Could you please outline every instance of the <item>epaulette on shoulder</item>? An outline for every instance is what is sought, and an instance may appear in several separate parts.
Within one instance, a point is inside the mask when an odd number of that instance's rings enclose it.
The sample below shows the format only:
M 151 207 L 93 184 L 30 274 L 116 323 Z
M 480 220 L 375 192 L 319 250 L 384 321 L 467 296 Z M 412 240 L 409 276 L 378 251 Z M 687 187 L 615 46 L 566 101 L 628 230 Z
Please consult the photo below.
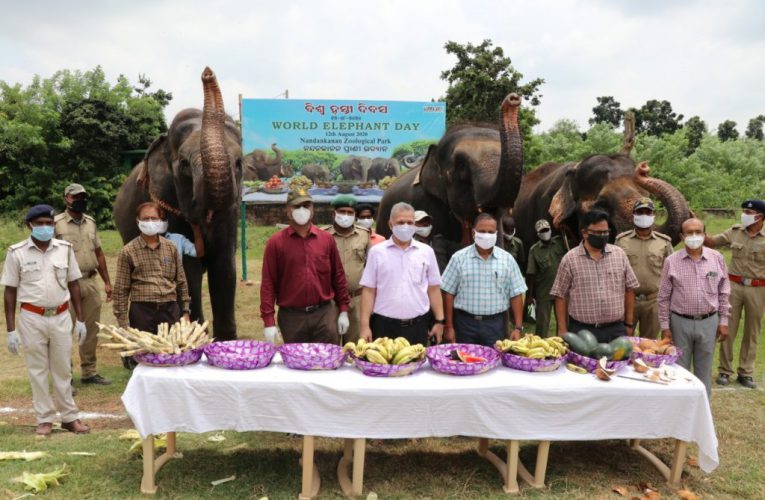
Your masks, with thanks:
M 618 234 L 615 239 L 617 240 L 626 236 L 632 233 L 634 231 L 632 230 L 628 230 Z
M 665 240 L 670 242 L 672 241 L 671 237 L 663 233 L 656 231 L 654 231 L 654 234 L 658 237 Z
M 28 242 L 28 240 L 24 240 L 24 241 L 19 242 L 12 245 L 8 248 L 8 252 L 12 252 L 21 248 L 25 246 Z
M 95 223 L 96 222 L 95 218 L 90 215 L 86 214 L 84 214 L 84 218 L 91 221 Z
M 55 215 L 54 218 L 54 222 L 57 222 L 64 219 L 65 215 L 66 215 L 65 212 L 61 212 L 61 213 Z

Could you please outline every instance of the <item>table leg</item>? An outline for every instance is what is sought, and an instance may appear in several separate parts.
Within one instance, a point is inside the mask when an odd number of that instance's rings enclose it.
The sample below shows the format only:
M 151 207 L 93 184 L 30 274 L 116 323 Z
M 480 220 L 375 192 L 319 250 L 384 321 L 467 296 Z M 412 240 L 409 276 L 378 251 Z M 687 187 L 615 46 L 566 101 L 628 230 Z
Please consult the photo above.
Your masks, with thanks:
M 314 436 L 304 436 L 302 456 L 300 462 L 302 466 L 302 489 L 298 500 L 309 500 L 318 495 L 320 487 L 320 478 L 318 470 L 314 462 L 314 452 L 315 440 Z
M 478 455 L 490 462 L 500 472 L 504 484 L 503 489 L 506 493 L 515 494 L 520 492 L 519 486 L 517 481 L 518 471 L 518 461 L 519 441 L 513 440 L 507 442 L 507 461 L 503 461 L 495 454 L 488 450 L 488 439 L 479 437 Z
M 157 490 L 155 481 L 154 444 L 154 440 L 153 435 L 150 435 L 143 440 L 143 473 L 140 490 L 142 494 L 155 494 Z
M 352 484 L 349 473 L 350 467 L 353 461 L 353 454 L 354 440 L 349 438 L 344 439 L 344 450 L 337 467 L 337 476 L 339 485 L 344 494 L 350 497 L 352 494 Z
M 657 469 L 667 481 L 670 487 L 677 488 L 681 486 L 680 480 L 685 459 L 687 447 L 687 441 L 676 440 L 671 469 L 656 456 L 641 445 L 638 439 L 633 440 L 629 440 L 630 448 L 638 452 L 650 461 Z
M 338 482 L 344 494 L 349 497 L 360 496 L 363 491 L 363 480 L 365 457 L 365 451 L 366 439 L 362 438 L 358 439 L 344 439 L 344 452 L 338 464 L 337 471 Z M 349 473 L 352 465 L 352 480 Z
M 353 467 L 352 490 L 353 495 L 359 496 L 362 495 L 363 489 L 365 455 L 366 439 L 361 438 L 359 439 L 355 439 L 353 443 Z

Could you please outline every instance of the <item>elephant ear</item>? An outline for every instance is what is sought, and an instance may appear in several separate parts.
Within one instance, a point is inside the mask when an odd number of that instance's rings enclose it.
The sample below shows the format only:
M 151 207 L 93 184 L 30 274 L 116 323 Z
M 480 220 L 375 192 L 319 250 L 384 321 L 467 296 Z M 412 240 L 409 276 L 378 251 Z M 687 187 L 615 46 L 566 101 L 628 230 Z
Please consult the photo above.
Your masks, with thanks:
M 574 214 L 576 207 L 576 202 L 573 195 L 572 184 L 574 180 L 574 175 L 576 171 L 577 165 L 567 167 L 561 187 L 557 190 L 550 203 L 549 212 L 553 220 L 553 226 L 560 231 L 565 220 Z
M 442 200 L 447 200 L 447 196 L 446 185 L 447 181 L 442 174 L 436 159 L 436 145 L 431 145 L 428 150 L 427 154 L 420 166 L 419 171 L 413 183 L 414 185 L 421 184 L 424 190 L 429 194 Z
M 167 140 L 167 134 L 163 133 L 155 140 L 152 143 L 147 150 L 141 162 L 141 168 L 135 182 L 144 189 L 148 189 L 152 173 L 157 174 L 160 172 L 152 172 L 153 169 L 151 164 L 155 162 L 157 155 L 159 155 L 164 158 L 165 145 Z

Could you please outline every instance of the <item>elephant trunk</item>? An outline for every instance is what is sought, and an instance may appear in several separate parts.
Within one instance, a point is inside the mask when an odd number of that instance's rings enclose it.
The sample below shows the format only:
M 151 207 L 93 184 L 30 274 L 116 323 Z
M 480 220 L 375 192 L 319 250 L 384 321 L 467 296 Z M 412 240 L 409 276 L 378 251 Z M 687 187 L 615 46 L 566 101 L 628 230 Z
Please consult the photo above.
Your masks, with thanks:
M 208 208 L 214 210 L 222 209 L 231 203 L 235 193 L 233 173 L 230 167 L 230 160 L 225 148 L 224 130 L 226 117 L 221 94 L 215 74 L 210 68 L 206 67 L 202 75 L 204 101 L 201 132 L 200 137 L 200 149 L 203 167 L 204 184 L 207 196 Z
M 280 149 L 275 146 L 277 145 L 272 143 L 271 148 L 275 153 L 275 158 L 271 159 L 265 158 L 265 166 L 273 166 L 280 165 L 282 161 L 283 157 L 283 153 Z
M 672 244 L 675 245 L 680 242 L 681 226 L 684 221 L 693 216 L 691 211 L 683 195 L 672 185 L 662 180 L 649 176 L 650 169 L 646 162 L 641 162 L 636 168 L 634 177 L 637 184 L 641 187 L 661 200 L 667 211 L 667 218 L 665 224 L 656 228 L 656 230 L 669 236 L 672 238 Z
M 496 182 L 493 206 L 503 208 L 513 207 L 518 194 L 523 174 L 523 145 L 519 125 L 519 114 L 521 99 L 517 93 L 511 93 L 502 101 L 500 116 L 500 132 L 501 152 L 498 177 Z

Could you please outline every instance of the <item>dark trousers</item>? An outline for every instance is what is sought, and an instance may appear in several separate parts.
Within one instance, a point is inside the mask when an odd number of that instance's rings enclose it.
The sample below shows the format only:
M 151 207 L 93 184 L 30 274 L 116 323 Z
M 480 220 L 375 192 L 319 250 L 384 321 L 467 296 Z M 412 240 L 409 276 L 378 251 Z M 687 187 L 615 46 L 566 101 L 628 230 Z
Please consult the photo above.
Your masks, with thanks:
M 497 340 L 505 339 L 505 312 L 490 316 L 482 316 L 480 320 L 473 315 L 458 309 L 454 309 L 453 321 L 456 334 L 456 342 L 461 343 L 476 344 L 493 347 Z
M 372 314 L 370 318 L 370 327 L 374 339 L 382 337 L 388 337 L 394 339 L 398 337 L 404 337 L 412 344 L 421 344 L 427 347 L 429 338 L 428 335 L 432 321 L 432 314 L 430 312 L 410 320 L 402 320 L 388 317 L 376 314 Z
M 327 303 L 321 307 L 310 312 L 285 308 L 279 308 L 277 322 L 285 343 L 322 343 L 337 344 L 341 341 L 337 328 L 337 315 L 334 308 Z
M 626 328 L 622 321 L 598 326 L 582 323 L 569 316 L 568 330 L 573 333 L 577 333 L 582 330 L 586 329 L 593 333 L 599 342 L 603 343 L 607 343 L 621 336 L 626 335 Z
M 180 320 L 181 314 L 180 308 L 177 302 L 151 303 L 153 302 L 131 302 L 129 310 L 129 325 L 140 330 L 154 334 L 156 334 L 158 325 L 164 322 L 172 325 Z

